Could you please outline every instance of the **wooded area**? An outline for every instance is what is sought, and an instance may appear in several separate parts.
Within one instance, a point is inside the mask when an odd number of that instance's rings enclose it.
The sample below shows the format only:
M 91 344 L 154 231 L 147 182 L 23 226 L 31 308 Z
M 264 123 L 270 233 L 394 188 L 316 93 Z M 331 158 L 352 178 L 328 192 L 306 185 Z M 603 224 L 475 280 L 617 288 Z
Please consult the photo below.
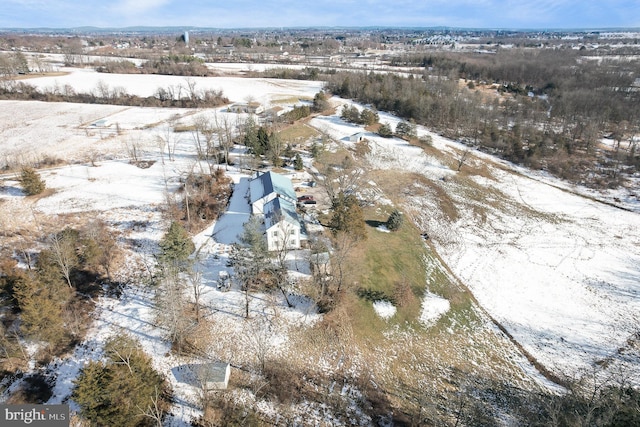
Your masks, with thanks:
M 640 129 L 640 90 L 634 86 L 634 76 L 640 73 L 639 61 L 629 60 L 592 58 L 571 50 L 499 50 L 496 55 L 441 53 L 426 55 L 402 56 L 391 61 L 396 65 L 425 67 L 422 75 L 402 76 L 398 74 L 366 72 L 340 72 L 325 75 L 328 90 L 337 95 L 350 98 L 426 126 L 444 135 L 517 163 L 537 169 L 544 169 L 562 178 L 596 187 L 615 187 L 621 184 L 623 177 L 637 172 L 640 162 L 635 136 Z M 600 149 L 599 141 L 604 136 L 615 142 L 609 151 Z

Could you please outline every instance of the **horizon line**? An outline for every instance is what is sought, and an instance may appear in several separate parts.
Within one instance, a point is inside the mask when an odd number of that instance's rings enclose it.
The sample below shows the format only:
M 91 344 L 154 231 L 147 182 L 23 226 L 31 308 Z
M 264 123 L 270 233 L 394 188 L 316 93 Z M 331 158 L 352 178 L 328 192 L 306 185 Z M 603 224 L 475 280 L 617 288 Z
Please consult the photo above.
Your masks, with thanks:
M 116 31 L 144 31 L 149 32 L 157 30 L 204 31 L 263 30 L 332 30 L 367 30 L 384 29 L 407 30 L 440 30 L 463 31 L 502 31 L 525 32 L 599 32 L 603 31 L 616 32 L 640 32 L 640 27 L 551 27 L 547 28 L 541 27 L 537 28 L 491 27 L 476 27 L 434 26 L 402 26 L 398 25 L 336 26 L 276 26 L 254 27 L 206 27 L 185 25 L 155 26 L 134 25 L 122 27 L 78 26 L 74 27 L 1 27 L 0 32 L 26 32 L 30 31 L 47 32 L 57 32 L 61 31 L 76 32 L 97 31 L 101 32 Z

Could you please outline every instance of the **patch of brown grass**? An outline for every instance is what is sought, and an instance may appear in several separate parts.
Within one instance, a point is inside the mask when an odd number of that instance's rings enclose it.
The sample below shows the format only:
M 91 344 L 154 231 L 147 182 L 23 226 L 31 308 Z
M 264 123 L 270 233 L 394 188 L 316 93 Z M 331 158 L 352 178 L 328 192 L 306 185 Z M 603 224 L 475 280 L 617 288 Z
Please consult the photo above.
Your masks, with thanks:
M 46 188 L 45 190 L 38 194 L 30 196 L 26 196 L 27 200 L 34 203 L 38 201 L 43 198 L 50 196 L 56 193 L 56 190 L 52 188 Z
M 394 203 L 398 203 L 402 200 L 402 195 L 407 195 L 415 191 L 420 191 L 413 184 L 418 181 L 421 177 L 420 175 L 408 172 L 384 170 L 369 171 L 369 177 L 382 189 L 386 196 L 390 198 Z
M 369 132 L 377 133 L 380 128 L 383 125 L 380 123 L 374 123 L 376 124 L 369 125 L 365 127 L 365 130 Z
M 287 143 L 302 143 L 306 141 L 319 136 L 320 134 L 316 129 L 311 127 L 305 123 L 301 122 L 298 122 L 294 124 L 285 128 L 278 133 L 282 140 Z
M 281 97 L 275 98 L 272 100 L 272 104 L 283 104 L 287 105 L 292 104 L 296 104 L 303 100 L 306 101 L 310 101 L 313 99 L 308 97 L 289 96 L 287 97 Z

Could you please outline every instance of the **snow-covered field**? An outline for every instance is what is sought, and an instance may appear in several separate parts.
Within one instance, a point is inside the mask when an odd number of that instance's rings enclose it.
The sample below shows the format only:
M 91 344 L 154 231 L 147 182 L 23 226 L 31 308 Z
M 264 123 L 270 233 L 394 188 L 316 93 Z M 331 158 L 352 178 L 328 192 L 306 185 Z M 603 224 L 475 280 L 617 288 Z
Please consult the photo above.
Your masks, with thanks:
M 544 366 L 562 375 L 574 376 L 591 368 L 596 363 L 611 362 L 640 384 L 640 368 L 635 340 L 640 328 L 640 217 L 637 204 L 619 207 L 608 204 L 614 197 L 606 193 L 584 197 L 577 193 L 586 191 L 571 188 L 549 177 L 504 169 L 505 164 L 490 166 L 492 178 L 472 177 L 474 188 L 470 189 L 439 161 L 400 140 L 367 135 L 373 146 L 369 158 L 371 167 L 392 170 L 403 170 L 422 174 L 442 186 L 456 204 L 459 218 L 452 223 L 439 212 L 437 199 L 427 196 L 408 196 L 405 208 L 431 237 L 439 253 L 454 273 L 473 293 L 483 307 L 514 336 L 517 341 Z M 314 118 L 314 124 L 339 139 L 354 133 L 354 126 L 340 122 L 336 117 Z M 435 148 L 448 153 L 460 145 L 433 134 Z M 381 120 L 395 125 L 397 119 L 381 113 Z M 488 156 L 475 152 L 479 161 L 490 162 Z
M 404 195 L 403 208 L 431 237 L 431 241 L 455 276 L 471 290 L 484 309 L 507 329 L 529 353 L 550 370 L 572 376 L 598 362 L 606 361 L 627 371 L 636 384 L 640 384 L 640 364 L 627 340 L 640 330 L 640 215 L 561 189 L 564 185 L 542 175 L 532 176 L 498 167 L 486 156 L 476 153 L 473 162 L 487 162 L 492 179 L 476 176 L 461 178 L 440 159 L 397 139 L 385 139 L 367 133 L 372 149 L 368 159 L 371 168 L 417 172 L 443 188 L 454 201 L 459 215 L 452 223 L 439 211 L 436 197 L 427 190 Z M 128 266 L 129 274 L 142 274 L 166 227 L 159 207 L 165 199 L 165 192 L 177 190 L 179 176 L 194 166 L 192 141 L 187 136 L 177 142 L 176 161 L 163 160 L 155 141 L 165 121 L 177 113 L 181 122 L 188 123 L 192 116 L 209 111 L 153 109 L 54 103 L 0 101 L 0 156 L 27 158 L 49 156 L 80 162 L 41 172 L 53 194 L 34 202 L 33 212 L 49 215 L 89 212 L 106 220 L 138 247 Z M 169 425 L 186 425 L 198 414 L 195 389 L 172 374 L 176 365 L 189 362 L 170 356 L 158 330 L 153 327 L 152 291 L 127 291 L 121 299 L 102 298 L 98 304 L 95 323 L 85 343 L 68 359 L 53 362 L 58 375 L 51 403 L 68 399 L 74 378 L 85 362 L 102 357 L 101 344 L 108 335 L 125 331 L 134 335 L 154 358 L 154 363 L 171 381 L 178 398 Z M 244 296 L 237 288 L 225 293 L 216 290 L 215 278 L 225 267 L 229 251 L 249 213 L 243 193 L 248 176 L 233 168 L 229 173 L 237 187 L 228 213 L 196 237 L 203 272 L 204 298 L 214 324 L 228 332 L 237 331 L 234 337 L 242 343 L 246 324 L 241 322 Z M 232 102 L 254 99 L 268 106 L 285 97 L 311 98 L 322 86 L 316 82 L 220 77 L 194 79 L 198 88 L 221 89 Z M 35 78 L 29 82 L 40 87 L 72 85 L 77 91 L 92 91 L 100 80 L 112 87 L 122 86 L 129 92 L 148 97 L 159 87 L 186 84 L 183 77 L 100 74 L 79 68 L 67 76 Z M 292 308 L 266 297 L 256 297 L 251 305 L 256 322 L 268 317 L 270 350 L 276 352 L 286 342 L 288 330 L 295 325 L 314 323 L 319 317 L 313 306 L 301 298 Z M 346 145 L 349 136 L 363 129 L 345 123 L 337 115 L 314 118 L 310 124 Z M 211 350 L 214 357 L 241 365 L 254 356 L 236 351 L 244 346 L 221 339 Z M 423 303 L 422 322 L 430 324 L 449 310 L 449 301 L 428 293 Z M 24 212 L 26 201 L 11 180 L 0 193 L 0 209 Z M 127 163 L 125 145 L 132 140 L 143 141 L 144 159 L 156 161 L 146 170 Z M 435 148 L 450 155 L 459 145 L 433 134 Z M 121 126 L 121 134 L 110 133 L 91 124 L 104 119 Z M 395 315 L 395 306 L 380 302 L 373 309 L 386 319 Z M 395 125 L 398 119 L 382 113 L 381 120 Z M 129 225 L 142 219 L 148 225 L 136 230 Z M 88 158 L 98 158 L 92 166 Z
M 63 76 L 55 76 L 30 79 L 29 83 L 40 89 L 49 90 L 70 85 L 78 92 L 89 93 L 95 92 L 99 84 L 106 84 L 110 89 L 123 88 L 130 94 L 146 97 L 154 95 L 159 88 L 174 88 L 177 94 L 179 87 L 183 96 L 187 96 L 189 85 L 195 84 L 194 89 L 198 91 L 207 90 L 222 90 L 223 94 L 232 102 L 244 102 L 248 99 L 259 102 L 267 107 L 281 99 L 290 97 L 311 98 L 322 88 L 323 82 L 294 80 L 262 79 L 247 79 L 240 77 L 186 77 L 176 76 L 98 73 L 91 69 L 78 69 L 67 69 L 70 73 Z

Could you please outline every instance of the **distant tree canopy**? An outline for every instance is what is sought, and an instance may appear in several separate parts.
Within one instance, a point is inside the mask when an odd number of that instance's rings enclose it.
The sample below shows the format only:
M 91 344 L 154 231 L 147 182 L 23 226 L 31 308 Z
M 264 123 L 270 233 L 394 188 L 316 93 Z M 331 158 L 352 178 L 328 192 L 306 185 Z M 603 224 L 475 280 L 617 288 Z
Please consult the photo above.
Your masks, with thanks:
M 9 80 L 0 82 L 0 99 L 35 100 L 49 102 L 67 102 L 91 104 L 100 104 L 151 107 L 198 108 L 210 108 L 230 103 L 221 90 L 208 89 L 191 91 L 182 85 L 157 88 L 156 92 L 152 95 L 144 97 L 128 93 L 123 87 L 112 88 L 103 83 L 98 84 L 98 88 L 86 93 L 79 93 L 70 85 L 42 89 L 18 80 Z
M 477 148 L 530 167 L 545 169 L 561 178 L 590 185 L 615 187 L 620 184 L 621 164 L 631 166 L 626 175 L 640 167 L 640 157 L 636 151 L 624 153 L 598 152 L 599 156 L 594 155 L 600 137 L 611 133 L 622 123 L 636 123 L 640 112 L 640 92 L 632 88 L 633 78 L 638 72 L 636 64 L 618 62 L 600 67 L 593 61 L 578 61 L 576 54 L 541 50 L 534 54 L 518 51 L 506 53 L 501 50 L 498 56 L 469 56 L 440 53 L 421 57 L 403 58 L 409 63 L 428 66 L 421 79 L 411 75 L 407 77 L 392 73 L 356 72 L 340 72 L 327 76 L 326 89 L 337 95 L 395 114 L 406 120 L 427 126 L 447 137 L 465 142 Z M 499 83 L 500 92 L 488 97 L 478 90 L 458 84 L 461 77 L 483 79 Z M 355 108 L 345 107 L 342 113 L 343 119 L 355 122 L 360 119 Z M 403 124 L 397 131 L 398 136 L 409 137 Z

